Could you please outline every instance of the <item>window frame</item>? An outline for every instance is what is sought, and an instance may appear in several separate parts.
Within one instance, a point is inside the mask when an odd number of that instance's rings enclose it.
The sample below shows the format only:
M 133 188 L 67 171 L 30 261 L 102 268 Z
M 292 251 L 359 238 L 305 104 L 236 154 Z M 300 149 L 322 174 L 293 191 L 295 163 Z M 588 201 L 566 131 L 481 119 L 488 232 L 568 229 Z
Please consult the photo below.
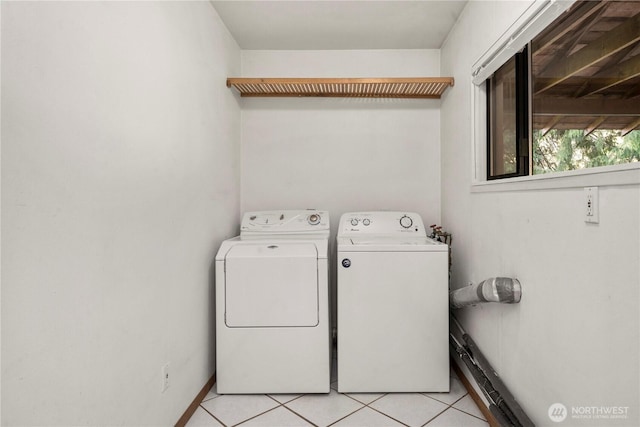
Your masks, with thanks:
M 492 76 L 485 81 L 486 88 L 486 144 L 486 174 L 487 180 L 493 180 L 524 176 L 528 176 L 531 169 L 531 147 L 529 143 L 531 139 L 531 119 L 529 115 L 531 102 L 529 94 L 530 90 L 530 49 L 528 44 L 523 49 L 514 55 L 515 87 L 516 96 L 515 103 L 516 120 L 515 125 L 515 145 L 516 171 L 511 173 L 496 174 L 492 173 L 493 155 L 493 145 L 492 124 L 491 88 Z
M 533 2 L 507 30 L 472 66 L 470 78 L 471 90 L 471 128 L 472 134 L 471 147 L 472 153 L 471 192 L 511 191 L 568 188 L 604 185 L 640 185 L 640 162 L 567 171 L 555 172 L 537 175 L 525 175 L 491 179 L 488 175 L 487 124 L 488 116 L 486 79 L 553 22 L 559 16 L 572 6 L 575 0 L 558 2 L 547 0 Z M 529 170 L 531 170 L 531 147 L 529 143 Z M 528 111 L 531 111 L 531 99 L 529 99 Z M 531 118 L 529 118 L 529 130 L 531 130 Z

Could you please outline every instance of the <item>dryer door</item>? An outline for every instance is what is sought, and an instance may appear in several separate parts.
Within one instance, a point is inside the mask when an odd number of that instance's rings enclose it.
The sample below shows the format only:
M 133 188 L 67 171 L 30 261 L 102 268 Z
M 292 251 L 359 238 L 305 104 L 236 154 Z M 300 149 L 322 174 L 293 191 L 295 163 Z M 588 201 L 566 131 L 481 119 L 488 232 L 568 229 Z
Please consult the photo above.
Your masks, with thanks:
M 315 244 L 307 242 L 293 243 L 255 243 L 240 243 L 231 248 L 225 259 L 225 322 L 228 327 L 285 327 L 302 326 L 311 327 L 318 325 L 318 269 L 317 262 L 318 254 Z

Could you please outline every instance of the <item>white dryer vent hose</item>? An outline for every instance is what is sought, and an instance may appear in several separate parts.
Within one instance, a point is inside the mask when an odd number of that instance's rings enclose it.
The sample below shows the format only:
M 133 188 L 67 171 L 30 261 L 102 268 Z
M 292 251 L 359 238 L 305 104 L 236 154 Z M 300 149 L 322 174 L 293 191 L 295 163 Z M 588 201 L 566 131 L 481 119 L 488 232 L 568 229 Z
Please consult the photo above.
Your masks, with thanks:
M 508 303 L 520 303 L 522 291 L 520 282 L 515 278 L 498 277 L 485 280 L 477 284 L 473 284 L 450 292 L 450 307 L 454 309 L 476 304 L 489 302 Z

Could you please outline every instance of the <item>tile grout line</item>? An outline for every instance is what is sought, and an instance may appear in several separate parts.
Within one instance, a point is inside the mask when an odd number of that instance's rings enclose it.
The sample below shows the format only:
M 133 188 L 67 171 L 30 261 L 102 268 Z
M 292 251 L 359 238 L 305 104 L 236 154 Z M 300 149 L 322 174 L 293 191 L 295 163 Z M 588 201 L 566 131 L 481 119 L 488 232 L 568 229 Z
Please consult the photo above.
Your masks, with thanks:
M 286 406 L 286 404 L 294 401 L 306 395 L 302 394 L 288 401 L 283 403 L 274 398 L 268 394 L 262 394 L 269 398 L 279 405 L 266 411 L 249 418 L 239 423 L 234 425 L 233 427 L 239 426 L 251 420 L 266 414 L 277 409 L 277 408 L 282 407 L 288 410 L 297 416 L 298 416 L 315 427 L 319 427 L 317 425 L 306 418 L 300 414 L 297 413 L 290 408 Z
M 294 410 L 286 405 L 305 396 L 304 393 L 286 402 L 281 402 L 267 394 L 262 394 L 277 403 L 277 406 L 242 421 L 233 425 L 233 427 L 242 425 L 248 421 L 252 420 L 275 410 L 281 406 L 293 414 L 301 418 L 313 426 L 317 427 L 319 426 Z M 381 411 L 371 406 L 370 405 L 390 394 L 385 393 L 368 403 L 364 403 L 356 398 L 351 396 L 347 393 L 340 393 L 363 406 L 331 423 L 327 426 L 332 426 L 341 421 L 351 416 L 365 408 L 368 408 L 382 415 L 399 423 L 404 426 L 408 425 Z M 422 427 L 426 426 L 449 409 L 453 409 L 478 420 L 488 422 L 486 420 L 456 407 L 454 405 L 466 397 L 469 393 L 466 393 L 450 404 L 437 399 L 424 393 L 418 393 L 439 403 L 447 405 L 447 407 L 429 420 Z M 204 407 L 202 403 L 213 400 L 221 396 L 218 395 L 206 400 L 202 400 L 199 406 L 214 419 L 225 427 L 229 427 Z
M 287 401 L 288 402 L 282 402 L 282 405 L 285 405 L 292 402 L 297 400 L 307 395 L 308 394 L 301 394 L 296 397 L 292 399 Z M 276 400 L 278 400 L 274 398 L 269 395 L 272 399 Z
M 383 395 L 365 405 L 367 406 L 365 407 L 371 408 L 370 409 L 383 415 L 403 425 L 404 426 L 409 427 L 408 425 L 403 422 L 392 417 L 388 414 L 382 412 L 373 407 L 369 406 L 372 404 L 385 397 L 389 395 L 389 393 L 383 393 Z
M 388 395 L 388 393 L 385 393 L 381 396 L 368 403 L 363 402 L 348 394 L 344 393 L 344 395 L 359 403 L 364 404 L 362 405 L 368 406 L 373 403 Z
M 466 393 L 465 395 L 461 397 L 450 405 L 450 407 L 459 411 L 463 413 L 486 422 L 488 422 L 488 420 L 481 418 L 466 411 L 459 408 L 454 407 L 455 404 L 459 402 L 467 396 L 469 396 L 469 393 Z
M 266 414 L 284 405 L 269 396 L 265 394 L 264 396 L 268 397 L 277 402 L 279 406 L 276 406 L 266 411 L 253 416 L 242 421 L 232 426 L 233 427 L 239 426 L 249 421 Z
M 328 427 L 332 426 L 339 422 L 356 413 L 360 411 L 366 407 L 366 405 L 340 418 L 327 426 Z M 362 402 L 357 402 L 360 403 Z
M 384 393 L 379 397 L 368 403 L 362 402 L 346 393 L 340 393 L 365 406 L 343 417 L 328 426 L 330 426 L 350 416 L 366 407 L 403 425 L 403 426 L 410 427 L 403 422 L 371 406 L 370 405 L 390 394 L 388 393 Z M 452 403 L 443 402 L 433 397 L 429 396 L 425 393 L 416 393 L 447 406 L 443 410 L 438 413 L 421 426 L 423 427 L 451 408 L 455 409 L 467 415 L 480 419 L 480 418 L 454 407 L 453 405 L 461 400 L 469 394 L 467 392 L 461 396 Z
M 455 407 L 454 405 L 463 399 L 469 394 L 465 392 L 465 394 L 453 402 L 454 403 L 449 404 L 440 401 L 434 398 L 431 398 L 441 403 L 447 404 L 449 406 L 448 407 L 439 413 L 422 426 L 423 427 L 427 426 L 430 423 L 445 412 L 451 409 L 458 411 L 464 414 L 480 420 L 483 421 L 488 422 L 487 420 L 480 418 L 461 409 Z M 427 396 L 425 397 L 429 397 L 431 396 Z
M 481 418 L 475 415 L 469 413 L 460 409 L 454 407 L 453 409 L 455 409 L 463 413 L 471 416 L 482 421 L 487 422 L 485 423 L 489 424 L 489 421 L 487 419 Z
M 456 400 L 452 403 L 448 404 L 450 403 L 443 402 L 430 396 L 425 395 L 425 397 L 428 397 L 439 402 L 447 405 L 447 408 L 446 408 L 428 421 L 421 427 L 424 427 L 430 423 L 445 412 L 453 408 L 453 404 L 455 404 L 456 403 L 467 395 L 467 393 L 465 393 L 465 394 Z
M 203 399 L 200 403 L 200 405 L 205 402 L 207 402 L 215 399 L 221 396 L 222 395 L 217 395 L 208 399 Z
M 199 406 L 212 417 L 217 421 L 224 427 L 228 427 L 227 424 L 223 423 L 221 420 L 216 417 L 201 404 Z M 210 398 L 209 400 L 211 400 Z
M 463 410 L 455 407 L 451 406 L 451 408 L 461 412 L 465 414 L 480 420 L 488 423 L 488 420 L 484 419 Z
M 383 412 L 371 406 L 370 405 L 385 397 L 389 395 L 389 393 L 384 393 L 379 397 L 368 403 L 368 404 L 360 401 L 353 397 L 347 394 L 344 394 L 348 397 L 349 397 L 357 402 L 366 405 L 362 408 L 360 408 L 360 410 L 366 407 L 378 413 L 399 423 L 404 426 L 409 427 L 411 427 L 410 426 L 386 413 Z M 346 418 L 345 416 L 343 419 Z M 429 396 L 424 396 L 427 397 Z M 429 422 L 431 421 L 430 419 Z
M 292 409 L 283 404 L 283 408 L 284 407 L 292 413 L 308 422 L 310 424 L 315 427 L 319 427 L 317 425 L 300 414 L 299 414 Z M 292 399 L 292 401 L 296 400 L 297 398 L 296 399 Z
M 351 398 L 351 399 L 364 406 L 355 410 L 355 411 L 350 413 L 339 419 L 327 425 L 327 427 L 333 425 L 338 422 L 357 412 L 362 409 L 366 406 L 364 403 L 360 402 L 355 399 Z M 292 409 L 283 404 L 288 410 L 304 419 L 313 425 L 313 426 L 318 427 L 317 425 L 306 418 Z M 289 402 L 296 400 L 301 397 L 303 396 L 299 396 L 298 398 L 294 399 L 293 399 Z M 341 394 L 347 396 L 345 395 L 347 394 L 339 393 Z M 333 389 L 335 390 L 338 394 L 337 390 Z
M 452 408 L 452 406 L 449 406 L 443 410 L 433 417 L 426 422 L 422 427 L 426 426 L 434 420 L 445 412 Z
M 370 409 L 383 415 L 399 423 L 404 426 L 409 427 L 411 427 L 409 425 L 387 414 L 380 411 L 375 408 L 371 407 L 367 405 Z M 374 401 L 370 403 L 373 403 L 381 398 L 374 400 Z
M 451 405 L 455 403 L 469 394 L 466 392 L 463 394 L 452 403 L 447 402 L 439 399 L 428 394 L 431 394 L 435 392 L 421 392 L 420 394 L 424 395 L 424 396 L 434 400 L 441 403 L 448 405 Z M 452 392 L 447 392 L 450 393 Z

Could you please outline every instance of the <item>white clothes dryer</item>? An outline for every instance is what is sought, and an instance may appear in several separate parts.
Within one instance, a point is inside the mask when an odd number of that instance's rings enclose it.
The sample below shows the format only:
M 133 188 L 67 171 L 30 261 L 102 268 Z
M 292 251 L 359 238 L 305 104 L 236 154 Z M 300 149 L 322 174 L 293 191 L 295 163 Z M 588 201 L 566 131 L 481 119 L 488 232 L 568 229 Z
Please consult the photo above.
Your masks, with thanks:
M 312 210 L 292 211 L 245 212 L 242 220 L 240 236 L 224 241 L 216 256 L 216 370 L 217 392 L 221 394 L 282 393 L 328 393 L 330 389 L 330 365 L 331 355 L 329 317 L 328 258 L 329 212 Z
M 337 276 L 337 337 L 338 391 L 344 393 L 359 392 L 449 392 L 448 297 L 448 245 L 428 238 L 421 218 L 417 213 L 401 212 L 359 212 L 345 214 L 341 217 L 337 238 L 338 271 Z

